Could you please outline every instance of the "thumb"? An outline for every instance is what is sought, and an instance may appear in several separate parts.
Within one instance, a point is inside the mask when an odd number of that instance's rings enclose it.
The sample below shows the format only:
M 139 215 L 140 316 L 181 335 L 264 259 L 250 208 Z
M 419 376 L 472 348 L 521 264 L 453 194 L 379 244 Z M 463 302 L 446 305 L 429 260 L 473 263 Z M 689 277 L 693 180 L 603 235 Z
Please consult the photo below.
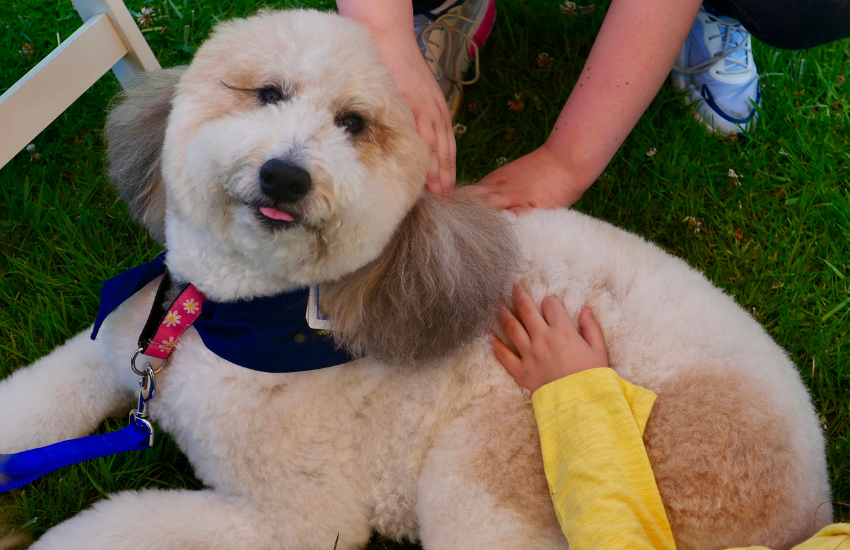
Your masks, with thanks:
M 593 316 L 590 308 L 586 307 L 582 309 L 579 319 L 583 338 L 594 351 L 607 354 L 603 333 L 601 328 Z
M 529 206 L 522 205 L 520 206 L 515 206 L 510 208 L 508 210 L 517 216 L 521 216 L 531 212 L 534 210 Z

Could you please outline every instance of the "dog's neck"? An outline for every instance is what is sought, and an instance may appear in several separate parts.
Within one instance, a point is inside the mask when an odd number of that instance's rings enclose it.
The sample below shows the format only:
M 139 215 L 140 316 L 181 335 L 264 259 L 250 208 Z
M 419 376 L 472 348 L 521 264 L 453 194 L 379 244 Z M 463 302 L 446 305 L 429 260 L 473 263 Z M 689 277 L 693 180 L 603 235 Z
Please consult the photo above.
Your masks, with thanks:
M 170 220 L 167 228 L 168 266 L 175 278 L 183 282 L 191 282 L 210 299 L 221 302 L 228 302 L 275 295 L 305 286 L 294 282 L 281 275 L 283 271 L 275 270 L 273 265 L 258 265 L 243 253 L 232 248 L 212 234 L 198 231 L 184 222 Z

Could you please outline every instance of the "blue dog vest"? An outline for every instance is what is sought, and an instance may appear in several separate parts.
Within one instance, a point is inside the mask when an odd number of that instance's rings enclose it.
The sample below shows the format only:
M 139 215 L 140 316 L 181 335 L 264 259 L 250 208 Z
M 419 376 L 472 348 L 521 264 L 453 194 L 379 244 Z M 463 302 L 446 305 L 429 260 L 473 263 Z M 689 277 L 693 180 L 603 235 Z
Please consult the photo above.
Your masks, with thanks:
M 308 289 L 304 288 L 271 296 L 231 302 L 215 302 L 211 300 L 204 302 L 200 316 L 193 325 L 207 348 L 218 356 L 237 365 L 254 370 L 272 373 L 289 373 L 319 369 L 342 364 L 356 359 L 345 350 L 336 348 L 326 331 L 319 331 L 309 328 L 306 319 Z M 152 261 L 133 268 L 104 282 L 100 296 L 100 305 L 91 338 L 95 338 L 106 317 L 117 307 L 166 271 L 164 251 Z

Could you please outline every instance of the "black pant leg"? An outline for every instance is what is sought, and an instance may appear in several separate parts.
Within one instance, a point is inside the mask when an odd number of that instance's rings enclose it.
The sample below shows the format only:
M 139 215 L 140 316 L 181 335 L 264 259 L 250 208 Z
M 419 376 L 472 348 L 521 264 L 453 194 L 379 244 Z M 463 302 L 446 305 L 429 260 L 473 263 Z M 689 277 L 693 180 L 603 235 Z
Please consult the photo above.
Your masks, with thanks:
M 705 0 L 707 4 L 723 15 L 731 16 L 740 21 L 753 37 L 773 47 L 784 49 L 806 49 L 850 36 L 850 0 Z
M 412 0 L 413 8 L 413 12 L 415 16 L 424 12 L 433 10 L 437 8 L 445 2 L 445 0 Z

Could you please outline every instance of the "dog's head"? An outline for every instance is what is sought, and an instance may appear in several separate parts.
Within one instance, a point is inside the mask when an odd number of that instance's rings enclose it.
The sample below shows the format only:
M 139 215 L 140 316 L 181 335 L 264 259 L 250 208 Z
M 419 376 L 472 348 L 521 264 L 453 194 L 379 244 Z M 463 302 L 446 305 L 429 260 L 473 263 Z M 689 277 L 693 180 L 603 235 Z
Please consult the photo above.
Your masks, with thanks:
M 379 333 L 381 324 L 402 325 L 419 332 L 445 322 L 453 332 L 459 322 L 435 317 L 465 315 L 445 301 L 473 304 L 479 318 L 483 302 L 489 317 L 504 292 L 514 261 L 512 241 L 504 219 L 487 209 L 422 195 L 429 151 L 411 123 L 409 114 L 365 29 L 339 16 L 313 11 L 268 12 L 219 24 L 188 67 L 158 71 L 144 76 L 111 111 L 106 130 L 111 177 L 136 218 L 159 240 L 167 243 L 169 267 L 178 277 L 192 282 L 213 300 L 232 300 L 263 296 L 314 283 L 333 283 L 326 306 L 348 334 L 364 327 L 364 312 L 383 303 L 401 308 L 371 327 Z M 346 343 L 360 351 L 375 353 L 374 346 L 349 339 Z M 481 323 L 467 317 L 463 322 L 481 332 Z

